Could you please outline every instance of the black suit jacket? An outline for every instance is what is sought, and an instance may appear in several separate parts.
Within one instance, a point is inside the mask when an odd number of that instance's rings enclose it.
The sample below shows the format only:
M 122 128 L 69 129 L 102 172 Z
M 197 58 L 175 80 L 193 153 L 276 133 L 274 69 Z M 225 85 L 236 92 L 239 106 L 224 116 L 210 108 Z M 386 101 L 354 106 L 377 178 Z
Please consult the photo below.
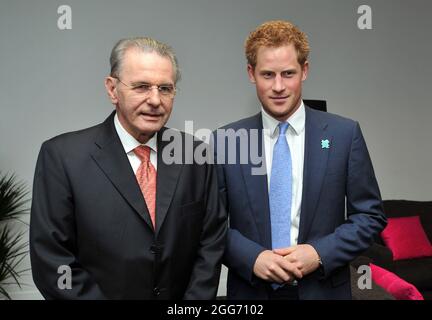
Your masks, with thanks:
M 165 164 L 161 157 L 165 147 L 173 150 L 173 143 L 161 140 L 163 131 L 169 130 L 185 139 L 184 134 L 164 127 L 158 134 L 158 157 L 156 207 L 156 229 L 153 229 L 146 205 L 133 171 L 115 129 L 112 114 L 102 124 L 84 130 L 61 135 L 43 143 L 36 166 L 34 182 L 30 229 L 30 250 L 33 276 L 35 283 L 45 298 L 86 299 L 213 299 L 216 295 L 226 234 L 226 213 L 219 204 L 216 172 L 214 166 L 206 164 Z M 72 268 L 72 289 L 59 289 L 57 283 L 60 276 L 58 269 L 62 264 Z M 194 142 L 195 149 L 200 142 Z

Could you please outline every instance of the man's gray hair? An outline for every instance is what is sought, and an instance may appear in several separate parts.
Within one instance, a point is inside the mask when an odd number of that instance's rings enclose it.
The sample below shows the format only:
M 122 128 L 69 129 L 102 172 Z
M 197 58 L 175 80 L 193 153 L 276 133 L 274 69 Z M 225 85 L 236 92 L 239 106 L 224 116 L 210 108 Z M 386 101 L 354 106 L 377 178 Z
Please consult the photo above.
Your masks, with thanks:
M 141 50 L 144 52 L 155 52 L 161 56 L 170 59 L 173 67 L 174 73 L 174 82 L 177 83 L 181 77 L 176 56 L 172 48 L 168 45 L 151 38 L 147 37 L 135 37 L 133 38 L 127 38 L 119 40 L 113 48 L 111 52 L 110 59 L 111 70 L 110 75 L 117 78 L 121 70 L 124 55 L 127 50 L 131 48 L 136 48 Z

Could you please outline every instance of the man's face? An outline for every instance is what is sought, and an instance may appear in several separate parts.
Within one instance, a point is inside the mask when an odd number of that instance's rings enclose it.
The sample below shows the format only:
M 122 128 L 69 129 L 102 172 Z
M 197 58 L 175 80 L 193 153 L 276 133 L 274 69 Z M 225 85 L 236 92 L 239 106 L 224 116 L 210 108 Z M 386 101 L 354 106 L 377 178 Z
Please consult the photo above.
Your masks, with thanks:
M 248 74 L 251 82 L 256 84 L 257 95 L 265 111 L 274 118 L 280 121 L 285 121 L 297 110 L 301 103 L 302 86 L 302 82 L 306 79 L 309 65 L 307 61 L 302 68 L 297 59 L 297 53 L 293 44 L 274 48 L 272 47 L 259 47 L 257 54 L 257 63 L 255 68 L 248 64 Z
M 145 143 L 154 133 L 159 131 L 167 122 L 171 113 L 173 104 L 174 97 L 163 95 L 154 86 L 147 94 L 142 92 L 139 86 L 146 85 L 155 85 L 174 86 L 174 70 L 171 62 L 169 58 L 163 57 L 154 52 L 143 52 L 137 49 L 130 49 L 125 52 L 118 79 L 111 77 L 106 77 L 105 84 L 109 96 L 112 102 L 116 107 L 117 112 L 120 122 L 127 131 L 141 143 Z

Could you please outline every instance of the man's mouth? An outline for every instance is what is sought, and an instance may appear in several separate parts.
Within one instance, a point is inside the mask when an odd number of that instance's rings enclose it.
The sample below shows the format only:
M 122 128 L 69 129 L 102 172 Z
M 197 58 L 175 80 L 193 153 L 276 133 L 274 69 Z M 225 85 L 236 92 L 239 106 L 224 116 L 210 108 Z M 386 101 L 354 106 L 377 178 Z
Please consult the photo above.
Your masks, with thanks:
M 146 120 L 148 120 L 152 121 L 160 119 L 163 115 L 161 114 L 155 114 L 145 113 L 141 113 L 141 117 L 142 117 Z
M 275 105 L 284 105 L 287 101 L 288 97 L 289 99 L 289 94 L 288 96 L 271 96 L 270 99 Z
M 270 99 L 278 101 L 279 100 L 284 100 L 288 98 L 290 96 L 270 96 Z

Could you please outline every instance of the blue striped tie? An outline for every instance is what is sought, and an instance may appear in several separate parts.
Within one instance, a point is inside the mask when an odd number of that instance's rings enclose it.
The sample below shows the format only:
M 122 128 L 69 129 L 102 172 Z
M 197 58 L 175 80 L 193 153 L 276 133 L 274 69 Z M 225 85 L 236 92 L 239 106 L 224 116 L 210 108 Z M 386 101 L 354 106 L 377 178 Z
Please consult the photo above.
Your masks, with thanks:
M 292 176 L 292 163 L 290 149 L 286 137 L 286 132 L 290 124 L 284 122 L 279 124 L 279 135 L 273 151 L 272 168 L 270 182 L 270 192 L 269 196 L 271 220 L 272 247 L 273 249 L 289 247 L 290 243 L 291 216 Z

